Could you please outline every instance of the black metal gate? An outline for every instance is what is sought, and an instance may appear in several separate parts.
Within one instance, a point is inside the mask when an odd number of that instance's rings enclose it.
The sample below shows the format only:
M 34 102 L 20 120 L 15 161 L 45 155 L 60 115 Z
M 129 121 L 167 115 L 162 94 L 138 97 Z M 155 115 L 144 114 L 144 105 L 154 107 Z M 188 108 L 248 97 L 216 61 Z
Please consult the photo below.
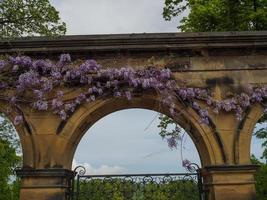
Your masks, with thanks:
M 190 173 L 144 174 L 130 174 L 108 175 L 87 175 L 84 167 L 80 166 L 75 169 L 76 178 L 72 182 L 72 186 L 70 194 L 70 199 L 73 200 L 205 200 L 202 183 L 202 179 L 198 165 L 192 164 L 187 167 Z

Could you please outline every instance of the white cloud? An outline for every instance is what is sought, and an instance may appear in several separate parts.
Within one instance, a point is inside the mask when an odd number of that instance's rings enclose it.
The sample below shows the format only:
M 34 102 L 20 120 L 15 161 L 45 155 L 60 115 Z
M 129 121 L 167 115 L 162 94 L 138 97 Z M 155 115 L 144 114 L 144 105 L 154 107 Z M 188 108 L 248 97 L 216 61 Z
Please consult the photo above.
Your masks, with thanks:
M 96 168 L 91 165 L 92 164 L 86 163 L 78 163 L 74 158 L 73 162 L 72 167 L 74 170 L 77 166 L 81 166 L 85 167 L 86 171 L 86 174 L 91 175 L 95 175 L 112 174 L 120 174 L 126 171 L 125 170 L 123 167 L 118 166 L 114 165 L 116 166 L 101 165 L 100 167 Z

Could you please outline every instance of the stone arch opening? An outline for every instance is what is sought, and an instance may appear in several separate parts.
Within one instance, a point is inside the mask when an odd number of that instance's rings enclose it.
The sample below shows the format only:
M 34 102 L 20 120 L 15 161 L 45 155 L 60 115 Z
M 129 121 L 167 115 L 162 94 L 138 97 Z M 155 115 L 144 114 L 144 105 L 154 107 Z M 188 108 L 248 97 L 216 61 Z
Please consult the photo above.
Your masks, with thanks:
M 3 131 L 7 131 L 7 129 L 11 132 L 6 134 L 10 135 L 6 137 L 10 137 L 9 139 L 7 138 L 3 138 L 9 140 L 12 140 L 15 144 L 14 149 L 16 145 L 16 148 L 17 146 L 16 153 L 22 156 L 22 161 L 24 160 L 23 157 L 24 154 L 23 153 L 24 145 L 20 130 L 18 130 L 18 127 L 14 125 L 13 120 L 15 117 L 14 113 L 7 113 L 5 108 L 3 104 L 2 105 L 0 101 L 0 118 L 1 122 L 4 122 L 5 120 L 6 125 L 2 124 L 3 125 L 9 128 L 4 129 Z
M 7 141 L 11 142 L 12 147 L 16 149 L 16 153 L 19 155 L 23 155 L 22 152 L 22 145 L 20 137 L 16 129 L 16 126 L 14 126 L 9 117 L 4 113 L 0 112 L 0 118 L 1 126 L 3 135 L 0 136 L 4 137 L 0 139 L 9 140 Z
M 184 159 L 197 164 L 201 168 L 199 155 L 194 144 L 191 139 L 185 131 L 181 129 L 181 133 L 180 135 L 184 139 L 178 141 L 177 148 L 169 149 L 167 139 L 162 139 L 159 134 L 160 130 L 157 126 L 160 122 L 159 117 L 161 113 L 146 109 L 132 108 L 117 111 L 105 116 L 91 126 L 81 140 L 76 150 L 72 167 L 74 169 L 80 165 L 86 167 L 87 174 L 97 174 L 132 173 L 154 173 L 187 172 L 182 164 Z M 169 127 L 172 131 L 174 125 Z
M 16 116 L 16 113 L 12 112 L 7 112 L 8 104 L 7 106 L 5 102 L 1 102 L 0 100 L 0 111 L 12 125 L 16 133 L 15 133 L 18 137 L 19 142 L 21 151 L 20 154 L 21 154 L 22 160 L 21 164 L 23 168 L 33 168 L 34 166 L 35 155 L 34 154 L 34 144 L 31 137 L 30 136 L 26 127 L 24 126 L 17 126 L 14 124 L 14 120 Z
M 9 116 L 0 109 L 0 166 L 1 168 L 0 181 L 2 198 L 11 199 L 18 199 L 19 197 L 20 179 L 16 175 L 14 170 L 22 167 L 23 160 L 23 156 L 22 141 L 18 133 Z
M 262 145 L 264 141 L 264 138 L 261 139 L 257 137 L 257 132 L 265 131 L 267 126 L 266 117 L 266 110 L 258 116 L 260 116 L 260 117 L 256 123 L 252 132 L 251 137 L 250 149 L 250 153 L 251 157 L 253 155 L 260 161 L 264 163 L 265 160 L 260 157 L 263 155 L 264 148 Z
M 143 95 L 135 97 L 130 101 L 124 98 L 114 98 L 104 99 L 97 101 L 92 104 L 84 104 L 71 116 L 67 124 L 65 125 L 60 134 L 63 137 L 69 137 L 68 142 L 69 141 L 63 154 L 68 156 L 64 164 L 67 168 L 71 168 L 73 158 L 77 147 L 84 134 L 96 121 L 113 112 L 125 109 L 138 108 L 146 109 L 156 111 L 171 117 L 169 110 L 165 105 L 163 105 L 159 96 L 154 94 L 143 94 Z M 185 107 L 177 102 L 176 109 L 179 114 L 173 120 L 182 127 L 190 136 L 199 154 L 202 166 L 205 166 L 217 163 L 224 163 L 224 151 L 220 147 L 221 143 L 212 128 L 201 123 L 198 115 L 191 108 Z

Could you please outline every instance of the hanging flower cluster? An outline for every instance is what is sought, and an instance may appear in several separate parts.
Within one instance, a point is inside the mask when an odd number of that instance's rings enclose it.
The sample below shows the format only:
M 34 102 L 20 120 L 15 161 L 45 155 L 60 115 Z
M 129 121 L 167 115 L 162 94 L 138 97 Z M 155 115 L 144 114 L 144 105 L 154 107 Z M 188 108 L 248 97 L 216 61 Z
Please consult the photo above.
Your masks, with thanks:
M 75 110 L 79 105 L 88 102 L 92 102 L 99 98 L 107 96 L 124 97 L 131 100 L 133 94 L 142 90 L 153 90 L 165 97 L 161 100 L 170 108 L 170 113 L 175 117 L 175 103 L 177 100 L 183 103 L 187 106 L 191 106 L 199 115 L 203 123 L 209 124 L 208 110 L 201 108 L 198 102 L 203 101 L 210 106 L 214 113 L 218 114 L 220 111 L 235 112 L 237 119 L 242 119 L 244 110 L 252 104 L 264 101 L 267 97 L 267 86 L 252 88 L 245 93 L 237 94 L 231 98 L 220 101 L 213 99 L 208 89 L 186 87 L 185 84 L 179 86 L 169 69 L 159 69 L 154 67 L 150 67 L 136 70 L 130 67 L 122 68 L 108 68 L 102 69 L 100 65 L 94 60 L 87 60 L 80 64 L 72 62 L 69 54 L 62 54 L 57 62 L 53 62 L 50 60 L 34 60 L 26 56 L 9 57 L 8 59 L 0 60 L 0 90 L 3 95 L 5 91 L 10 90 L 14 91 L 11 96 L 7 96 L 1 95 L 1 100 L 8 101 L 13 109 L 18 112 L 17 118 L 16 116 L 13 124 L 18 125 L 23 121 L 23 117 L 19 112 L 19 105 L 24 102 L 29 103 L 34 109 L 42 111 L 50 109 L 56 114 L 60 116 L 62 120 L 66 120 Z M 73 99 L 66 102 L 63 100 L 64 92 L 60 90 L 61 86 L 72 88 L 83 88 L 84 90 Z M 31 92 L 33 97 L 31 100 L 25 98 L 25 92 Z M 56 94 L 51 99 L 51 93 Z M 169 139 L 172 143 L 174 139 Z

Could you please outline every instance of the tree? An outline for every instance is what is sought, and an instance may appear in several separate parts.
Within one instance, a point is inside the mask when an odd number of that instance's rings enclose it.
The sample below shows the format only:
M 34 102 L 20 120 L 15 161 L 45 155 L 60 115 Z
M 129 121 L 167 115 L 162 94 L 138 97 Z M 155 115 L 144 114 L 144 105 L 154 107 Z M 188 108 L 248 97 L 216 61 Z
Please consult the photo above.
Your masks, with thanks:
M 253 155 L 252 154 L 251 159 L 252 164 L 256 164 L 260 166 L 260 167 L 256 175 L 255 176 L 256 183 L 257 199 L 262 200 L 267 200 L 267 164 L 265 164 L 261 162 Z
M 2 0 L 0 4 L 0 37 L 11 37 L 30 36 L 34 35 L 47 36 L 52 36 L 65 34 L 66 30 L 66 24 L 60 21 L 59 13 L 49 2 L 49 0 Z
M 20 166 L 21 162 L 21 157 L 18 155 L 21 153 L 21 149 L 19 139 L 17 135 L 14 127 L 6 117 L 2 114 L 0 114 L 0 200 L 11 199 L 13 200 L 18 199 L 19 191 L 19 181 L 14 178 L 14 170 L 15 168 Z
M 0 139 L 8 142 L 9 146 L 15 150 L 17 154 L 20 154 L 21 152 L 21 148 L 19 139 L 15 129 L 11 122 L 1 113 L 0 114 Z
M 102 179 L 89 179 L 85 181 L 80 180 L 79 195 L 79 199 L 84 200 L 88 198 L 88 196 L 93 200 L 143 200 L 175 200 L 179 199 L 188 200 L 194 200 L 198 199 L 198 185 L 193 180 L 188 179 L 182 179 L 167 181 L 167 178 L 159 182 L 158 183 L 159 179 L 151 180 L 147 177 L 143 177 L 145 178 L 139 182 L 138 179 L 133 178 L 132 180 L 116 179 L 110 179 L 106 178 L 101 180 Z
M 170 20 L 173 18 L 183 14 L 185 12 L 189 12 L 188 16 L 183 17 L 178 27 L 184 32 L 201 32 L 224 31 L 237 31 L 260 30 L 267 30 L 267 0 L 200 0 L 165 0 L 165 6 L 163 10 L 163 16 L 166 20 Z
M 16 187 L 18 183 L 15 180 L 11 185 L 12 179 L 10 179 L 11 175 L 14 175 L 14 169 L 19 165 L 20 161 L 20 157 L 16 155 L 15 149 L 11 147 L 10 143 L 6 140 L 0 139 L 0 189 L 0 200 L 12 199 L 16 199 L 15 196 L 17 197 L 18 189 L 18 187 Z
M 265 159 L 267 165 L 267 125 L 266 127 L 267 123 L 267 112 L 265 112 L 258 122 L 257 125 L 261 127 L 261 128 L 254 133 L 254 134 L 258 139 L 262 139 L 263 140 L 262 145 L 263 149 L 264 147 L 263 153 L 261 157 L 261 159 Z

